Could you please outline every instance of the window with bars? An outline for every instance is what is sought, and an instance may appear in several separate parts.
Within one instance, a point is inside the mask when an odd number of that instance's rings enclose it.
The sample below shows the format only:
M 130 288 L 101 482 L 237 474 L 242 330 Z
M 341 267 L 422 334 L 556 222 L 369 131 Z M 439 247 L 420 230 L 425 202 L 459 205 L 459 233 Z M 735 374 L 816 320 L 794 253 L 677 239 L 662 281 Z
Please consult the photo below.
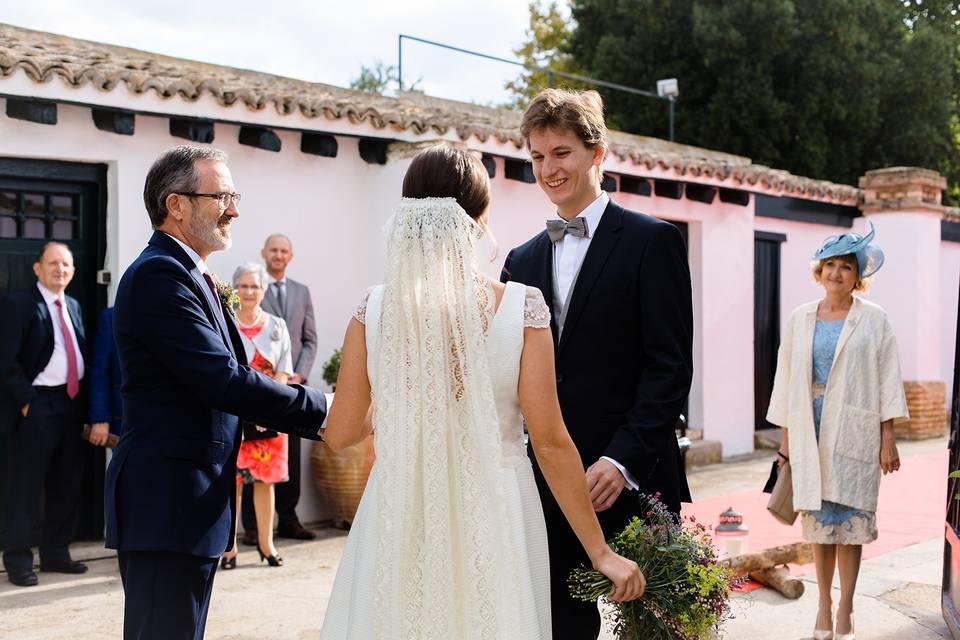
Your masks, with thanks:
M 0 187 L 0 238 L 12 239 L 71 240 L 81 238 L 78 194 L 32 191 Z

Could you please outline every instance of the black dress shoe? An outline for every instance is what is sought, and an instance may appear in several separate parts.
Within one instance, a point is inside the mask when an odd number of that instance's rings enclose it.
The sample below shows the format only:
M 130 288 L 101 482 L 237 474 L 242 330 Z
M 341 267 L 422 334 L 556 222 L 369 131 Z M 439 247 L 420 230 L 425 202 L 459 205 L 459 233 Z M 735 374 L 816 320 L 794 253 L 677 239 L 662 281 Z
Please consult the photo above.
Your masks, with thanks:
M 82 574 L 87 572 L 88 568 L 85 564 L 75 561 L 65 561 L 67 562 L 41 563 L 40 570 L 44 572 L 53 572 L 69 574 Z
M 235 555 L 232 557 L 228 557 L 224 555 L 221 559 L 220 565 L 222 570 L 232 570 L 236 568 L 237 564 L 237 556 Z
M 240 537 L 241 543 L 247 546 L 257 546 L 258 542 L 258 534 L 256 530 L 245 530 Z
M 313 540 L 317 537 L 315 533 L 307 529 L 300 523 L 296 523 L 292 525 L 278 525 L 277 536 L 283 538 L 302 540 Z
M 20 570 L 12 570 L 8 572 L 8 578 L 11 583 L 17 586 L 25 587 L 36 586 L 38 583 L 38 576 L 32 570 L 26 569 Z

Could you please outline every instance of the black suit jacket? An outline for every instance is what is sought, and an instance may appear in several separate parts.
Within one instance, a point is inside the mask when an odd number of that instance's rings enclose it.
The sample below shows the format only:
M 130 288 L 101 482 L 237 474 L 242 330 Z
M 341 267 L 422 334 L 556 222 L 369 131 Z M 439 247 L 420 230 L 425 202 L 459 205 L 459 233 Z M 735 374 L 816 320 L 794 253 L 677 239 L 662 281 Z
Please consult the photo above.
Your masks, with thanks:
M 54 332 L 53 321 L 48 307 L 39 290 L 35 286 L 31 291 L 11 293 L 0 301 L 0 360 L 0 434 L 11 432 L 18 420 L 19 413 L 24 405 L 33 401 L 37 394 L 31 383 L 48 364 L 54 350 Z M 86 354 L 85 332 L 79 304 L 75 298 L 65 295 L 67 310 L 76 335 L 80 354 Z
M 240 443 L 240 417 L 302 437 L 315 439 L 326 414 L 325 398 L 318 390 L 298 385 L 281 385 L 246 366 L 240 335 L 220 300 L 212 294 L 197 266 L 171 237 L 156 231 L 145 250 L 126 271 L 119 285 L 114 312 L 114 331 L 122 375 L 123 419 L 122 435 L 107 471 L 105 490 L 108 548 L 132 551 L 172 551 L 203 557 L 218 557 L 230 544 L 234 535 L 236 461 Z
M 672 509 L 679 511 L 680 502 L 691 499 L 675 435 L 675 426 L 692 383 L 692 295 L 686 249 L 678 229 L 671 224 L 625 209 L 611 200 L 595 230 L 569 302 L 563 333 L 558 342 L 556 323 L 552 325 L 556 349 L 556 369 L 559 400 L 564 420 L 586 467 L 605 455 L 621 463 L 639 483 L 641 493 L 661 493 L 661 499 Z M 545 230 L 507 255 L 501 279 L 538 287 L 553 310 L 553 246 Z M 546 512 L 555 503 L 535 466 Z M 625 489 L 617 503 L 636 502 L 635 494 Z

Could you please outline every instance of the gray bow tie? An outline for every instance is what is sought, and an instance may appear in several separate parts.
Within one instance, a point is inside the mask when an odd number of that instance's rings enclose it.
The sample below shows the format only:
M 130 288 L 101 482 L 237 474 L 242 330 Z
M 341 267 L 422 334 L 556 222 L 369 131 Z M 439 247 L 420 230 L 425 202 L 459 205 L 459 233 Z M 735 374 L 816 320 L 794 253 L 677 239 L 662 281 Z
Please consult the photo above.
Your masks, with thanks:
M 547 232 L 551 242 L 556 243 L 563 239 L 565 234 L 570 234 L 576 237 L 586 238 L 590 237 L 586 219 L 580 217 L 576 217 L 568 222 L 561 220 L 548 220 L 546 223 Z

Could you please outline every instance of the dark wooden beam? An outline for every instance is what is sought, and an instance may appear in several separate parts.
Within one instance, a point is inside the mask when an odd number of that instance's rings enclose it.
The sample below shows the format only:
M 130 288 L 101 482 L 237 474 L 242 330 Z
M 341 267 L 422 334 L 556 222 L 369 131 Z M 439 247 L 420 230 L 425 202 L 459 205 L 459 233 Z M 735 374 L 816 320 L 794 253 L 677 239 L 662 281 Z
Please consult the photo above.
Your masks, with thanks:
M 206 144 L 211 144 L 214 140 L 215 135 L 214 122 L 205 120 L 171 118 L 169 126 L 170 134 L 173 136 L 187 139 L 196 142 Z
M 493 179 L 496 175 L 496 162 L 494 157 L 488 154 L 482 154 L 481 161 L 487 171 L 489 179 Z
M 507 179 L 520 181 L 531 184 L 536 182 L 531 163 L 527 161 L 515 159 L 505 158 L 505 169 L 504 174 Z
M 678 199 L 682 198 L 684 189 L 684 183 L 677 181 L 661 179 L 654 179 L 654 193 L 659 197 L 664 197 L 672 199 Z
M 111 109 L 93 108 L 91 110 L 93 120 L 97 129 L 123 135 L 133 135 L 135 131 L 135 114 L 130 112 Z
M 652 192 L 652 188 L 648 179 L 639 177 L 622 175 L 620 178 L 619 188 L 621 192 L 635 194 L 643 196 L 650 196 Z
M 786 234 L 759 230 L 755 230 L 755 240 L 761 241 L 782 243 L 787 240 Z
M 608 174 L 604 176 L 601 185 L 601 189 L 606 192 L 612 193 L 617 191 L 617 183 L 616 178 L 612 175 Z
M 369 164 L 374 164 L 385 165 L 387 160 L 387 149 L 391 141 L 377 138 L 361 138 L 359 141 L 359 152 L 362 159 Z
M 687 199 L 706 204 L 711 205 L 717 194 L 717 187 L 695 183 L 686 183 L 685 190 L 685 195 Z
M 278 135 L 271 130 L 266 128 L 253 126 L 241 126 L 239 136 L 239 143 L 245 145 L 254 147 L 273 152 L 279 152 L 281 149 L 281 141 Z
M 727 188 L 719 188 L 718 192 L 721 202 L 743 206 L 747 206 L 750 201 L 750 193 L 742 190 Z
M 855 206 L 836 204 L 791 197 L 780 197 L 763 194 L 755 194 L 755 216 L 767 217 L 840 227 L 852 228 L 854 218 L 862 216 L 859 208 Z
M 7 98 L 6 103 L 6 113 L 8 117 L 48 125 L 57 125 L 57 104 L 53 102 L 27 99 L 11 98 Z
M 336 157 L 338 152 L 338 143 L 335 137 L 331 135 L 308 132 L 301 133 L 301 141 L 300 150 L 304 153 L 325 157 Z

